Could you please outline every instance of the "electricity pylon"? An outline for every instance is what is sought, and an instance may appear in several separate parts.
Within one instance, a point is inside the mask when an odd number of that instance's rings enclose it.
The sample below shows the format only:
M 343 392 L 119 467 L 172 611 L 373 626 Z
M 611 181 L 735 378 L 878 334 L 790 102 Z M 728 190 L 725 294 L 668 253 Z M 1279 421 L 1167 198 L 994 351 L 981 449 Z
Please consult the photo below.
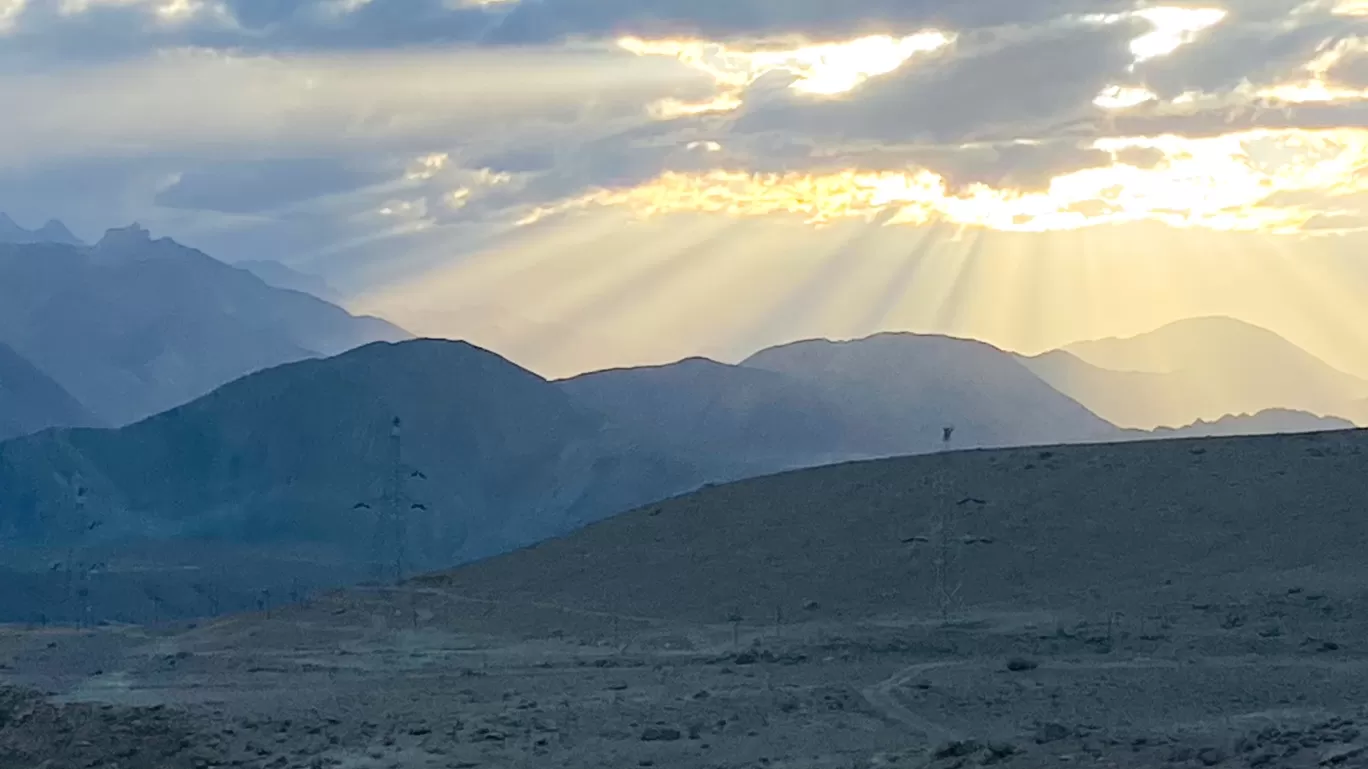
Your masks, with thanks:
M 426 506 L 409 495 L 405 483 L 410 480 L 426 480 L 426 476 L 422 471 L 406 465 L 403 460 L 401 419 L 397 416 L 392 419 L 389 442 L 389 466 L 381 494 L 377 498 L 355 504 L 353 510 L 378 510 L 371 558 L 377 581 L 384 582 L 385 539 L 390 539 L 394 583 L 399 584 L 403 578 L 409 529 L 409 516 L 416 512 L 428 512 Z
M 89 518 L 87 503 L 87 489 L 80 474 L 76 473 L 70 481 L 74 487 L 72 497 L 72 516 L 65 562 L 65 591 L 68 604 L 77 614 L 76 621 L 78 625 L 86 624 L 91 620 L 90 579 L 95 567 L 85 561 L 88 551 L 85 539 L 89 533 L 100 525 L 99 521 L 92 522 Z

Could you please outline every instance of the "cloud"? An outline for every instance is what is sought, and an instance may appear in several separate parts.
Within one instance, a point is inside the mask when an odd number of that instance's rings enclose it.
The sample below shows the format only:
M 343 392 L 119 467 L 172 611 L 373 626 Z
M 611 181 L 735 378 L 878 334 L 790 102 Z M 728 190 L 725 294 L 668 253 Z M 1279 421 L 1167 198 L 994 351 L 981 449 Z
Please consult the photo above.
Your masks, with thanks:
M 1077 169 L 1062 174 L 1052 161 L 1049 183 L 1034 189 L 979 182 L 955 186 L 942 174 L 923 167 L 897 171 L 847 171 L 832 173 L 761 173 L 721 170 L 698 173 L 666 172 L 646 184 L 618 189 L 602 189 L 537 211 L 527 222 L 589 208 L 620 207 L 646 218 L 679 213 L 707 212 L 738 217 L 792 216 L 805 223 L 820 225 L 852 218 L 883 223 L 921 225 L 938 222 L 1006 231 L 1040 232 L 1155 221 L 1174 227 L 1226 231 L 1299 232 L 1310 221 L 1342 212 L 1335 200 L 1368 192 L 1368 129 L 1341 129 L 1317 132 L 1296 129 L 1193 138 L 1171 136 L 1098 139 L 1088 147 L 1098 162 L 1091 164 L 1074 154 Z
M 955 29 L 1035 25 L 1079 13 L 1103 13 L 1129 8 L 1132 3 L 1107 0 L 1086 3 L 1075 0 L 985 0 L 953 3 L 940 0 L 857 0 L 845 3 L 775 2 L 768 0 L 736 0 L 732 2 L 697 2 L 693 0 L 548 0 L 520 3 L 489 37 L 504 42 L 539 42 L 590 37 L 610 38 L 629 35 L 651 38 L 690 38 L 719 41 L 739 41 L 797 35 L 816 40 L 843 40 L 874 34 L 904 33 L 928 27 Z
M 159 191 L 153 201 L 159 206 L 235 214 L 251 214 L 274 210 L 332 194 L 344 193 L 379 184 L 392 177 L 393 170 L 349 167 L 346 158 L 277 158 L 267 160 L 205 163 L 177 173 L 173 182 Z
M 864 138 L 894 141 L 963 142 L 1021 138 L 1067 127 L 1067 123 L 1091 113 L 1091 101 L 1116 72 L 1124 71 L 1133 58 L 1126 46 L 1140 31 L 1135 23 L 1079 25 L 1047 30 L 1020 40 L 965 42 L 935 61 L 869 82 L 843 98 L 821 100 L 793 97 L 756 106 L 741 117 L 738 130 L 768 130 L 783 126 L 809 136 L 841 140 Z
M 40 158 L 165 152 L 169 146 L 232 152 L 317 154 L 320 150 L 372 151 L 415 150 L 435 144 L 502 143 L 512 138 L 552 134 L 569 125 L 608 125 L 641 115 L 645 104 L 671 93 L 687 93 L 697 76 L 669 63 L 622 68 L 626 54 L 529 50 L 512 57 L 470 50 L 407 52 L 349 56 L 247 56 L 202 49 L 175 49 L 117 66 L 29 75 L 0 75 L 9 115 L 0 126 L 0 157 L 19 164 Z

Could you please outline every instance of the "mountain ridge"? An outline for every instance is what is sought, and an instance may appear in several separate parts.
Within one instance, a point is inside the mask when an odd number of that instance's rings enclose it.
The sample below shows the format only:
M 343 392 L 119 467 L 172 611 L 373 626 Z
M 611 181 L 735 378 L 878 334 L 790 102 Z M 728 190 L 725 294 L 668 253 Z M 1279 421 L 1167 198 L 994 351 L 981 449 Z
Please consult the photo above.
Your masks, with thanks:
M 4 343 L 0 343 L 0 441 L 56 427 L 96 426 L 99 420 L 55 381 Z
M 58 219 L 50 219 L 37 229 L 29 230 L 18 224 L 4 212 L 0 212 L 0 243 L 55 243 L 67 245 L 85 245 Z

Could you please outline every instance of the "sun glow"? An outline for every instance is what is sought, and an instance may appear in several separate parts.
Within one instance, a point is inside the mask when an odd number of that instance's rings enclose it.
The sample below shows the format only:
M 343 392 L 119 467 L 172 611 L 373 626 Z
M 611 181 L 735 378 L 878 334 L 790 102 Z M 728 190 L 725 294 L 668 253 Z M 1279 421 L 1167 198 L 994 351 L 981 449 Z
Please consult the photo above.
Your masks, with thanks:
M 886 224 L 922 225 L 934 222 L 1020 232 L 1071 230 L 1098 225 L 1153 221 L 1176 227 L 1228 231 L 1299 232 L 1315 218 L 1344 212 L 1334 205 L 1335 198 L 1368 191 L 1368 129 L 1334 129 L 1322 131 L 1257 131 L 1202 138 L 1169 136 L 1098 139 L 1091 148 L 1112 154 L 1112 164 L 1056 176 L 1043 191 L 1024 191 L 977 184 L 953 191 L 942 176 L 926 168 L 881 172 L 851 170 L 819 175 L 797 173 L 759 174 L 735 170 L 717 170 L 704 173 L 665 173 L 643 186 L 617 190 L 602 189 L 531 213 L 520 222 L 525 225 L 564 211 L 602 206 L 623 207 L 642 217 L 685 212 L 705 212 L 736 217 L 792 214 L 815 226 L 850 218 L 880 219 Z M 1156 151 L 1163 158 L 1153 167 L 1141 168 L 1123 161 L 1128 150 Z M 1286 202 L 1293 196 L 1307 197 L 1310 202 Z
M 1169 55 L 1181 47 L 1192 43 L 1206 30 L 1219 24 L 1227 18 L 1228 11 L 1217 8 L 1190 8 L 1161 6 L 1142 9 L 1133 12 L 1134 16 L 1144 19 L 1155 27 L 1152 31 L 1132 41 L 1129 49 L 1138 63 Z
M 1110 110 L 1123 110 L 1156 100 L 1158 96 L 1148 89 L 1143 87 L 1117 86 L 1113 85 L 1106 88 L 1095 98 L 1093 103 L 1100 108 Z
M 1113 23 L 1132 18 L 1141 18 L 1152 26 L 1151 31 L 1131 41 L 1129 48 L 1133 61 L 1130 68 L 1132 72 L 1144 62 L 1170 55 L 1182 47 L 1196 42 L 1202 33 L 1224 21 L 1229 16 L 1228 11 L 1217 8 L 1191 8 L 1164 6 L 1156 6 L 1127 13 L 1102 16 L 1095 19 L 1104 23 Z M 1144 86 L 1113 84 L 1104 88 L 1094 100 L 1094 105 L 1102 109 L 1113 111 L 1125 110 L 1158 100 L 1158 96 Z
M 796 92 L 813 96 L 834 96 L 852 91 L 870 79 L 895 72 L 915 56 L 940 50 L 953 43 L 953 37 L 935 29 L 899 38 L 886 35 L 874 35 L 843 42 L 812 43 L 790 40 L 769 42 L 751 47 L 692 39 L 647 40 L 635 37 L 624 37 L 617 41 L 619 47 L 637 55 L 675 58 L 690 67 L 706 74 L 717 83 L 720 92 L 712 99 L 694 103 L 672 100 L 657 103 L 651 111 L 658 116 L 666 118 L 702 113 L 732 111 L 742 106 L 744 90 L 766 75 L 777 72 L 793 77 L 789 87 Z
M 1348 57 L 1368 53 L 1368 37 L 1349 36 L 1338 41 L 1333 45 L 1325 48 L 1302 67 L 1303 79 L 1262 89 L 1257 92 L 1257 97 L 1269 101 L 1297 104 L 1368 100 L 1368 89 L 1353 88 L 1333 82 L 1332 70 Z

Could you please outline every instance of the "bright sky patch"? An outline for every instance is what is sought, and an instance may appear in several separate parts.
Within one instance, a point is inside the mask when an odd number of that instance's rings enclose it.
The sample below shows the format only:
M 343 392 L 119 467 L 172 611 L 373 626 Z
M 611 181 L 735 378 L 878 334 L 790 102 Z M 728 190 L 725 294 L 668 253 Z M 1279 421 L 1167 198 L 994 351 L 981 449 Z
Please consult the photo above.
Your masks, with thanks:
M 954 39 L 941 31 L 929 30 L 899 38 L 883 35 L 870 36 L 842 42 L 811 43 L 773 42 L 751 46 L 687 39 L 648 40 L 627 36 L 617 41 L 620 47 L 637 55 L 670 57 L 708 75 L 716 81 L 720 92 L 712 99 L 694 104 L 670 99 L 656 104 L 652 109 L 658 116 L 666 118 L 710 112 L 723 112 L 740 108 L 744 90 L 765 75 L 776 72 L 787 73 L 794 78 L 789 88 L 799 93 L 816 96 L 832 96 L 850 92 L 870 79 L 895 72 L 915 56 L 936 51 L 949 45 Z
M 1113 164 L 1056 176 L 1044 191 L 1032 192 L 975 184 L 954 193 L 943 177 L 928 169 L 875 172 L 853 170 L 832 174 L 756 174 L 728 169 L 698 174 L 666 173 L 647 184 L 627 190 L 599 190 L 552 207 L 541 208 L 524 219 L 525 224 L 559 212 L 593 206 L 623 206 L 644 217 L 683 212 L 704 212 L 743 217 L 783 214 L 801 216 L 808 224 L 823 224 L 839 219 L 884 217 L 887 224 L 924 224 L 937 221 L 1009 231 L 1033 232 L 1076 229 L 1103 224 L 1156 221 L 1176 227 L 1229 231 L 1296 232 L 1317 217 L 1337 212 L 1333 207 L 1281 203 L 1279 197 L 1314 191 L 1332 198 L 1368 192 L 1368 129 L 1339 129 L 1326 131 L 1257 131 L 1206 138 L 1170 136 L 1118 138 L 1095 141 L 1091 147 L 1113 154 Z M 1127 150 L 1157 150 L 1163 158 L 1155 167 L 1141 168 L 1122 161 Z

